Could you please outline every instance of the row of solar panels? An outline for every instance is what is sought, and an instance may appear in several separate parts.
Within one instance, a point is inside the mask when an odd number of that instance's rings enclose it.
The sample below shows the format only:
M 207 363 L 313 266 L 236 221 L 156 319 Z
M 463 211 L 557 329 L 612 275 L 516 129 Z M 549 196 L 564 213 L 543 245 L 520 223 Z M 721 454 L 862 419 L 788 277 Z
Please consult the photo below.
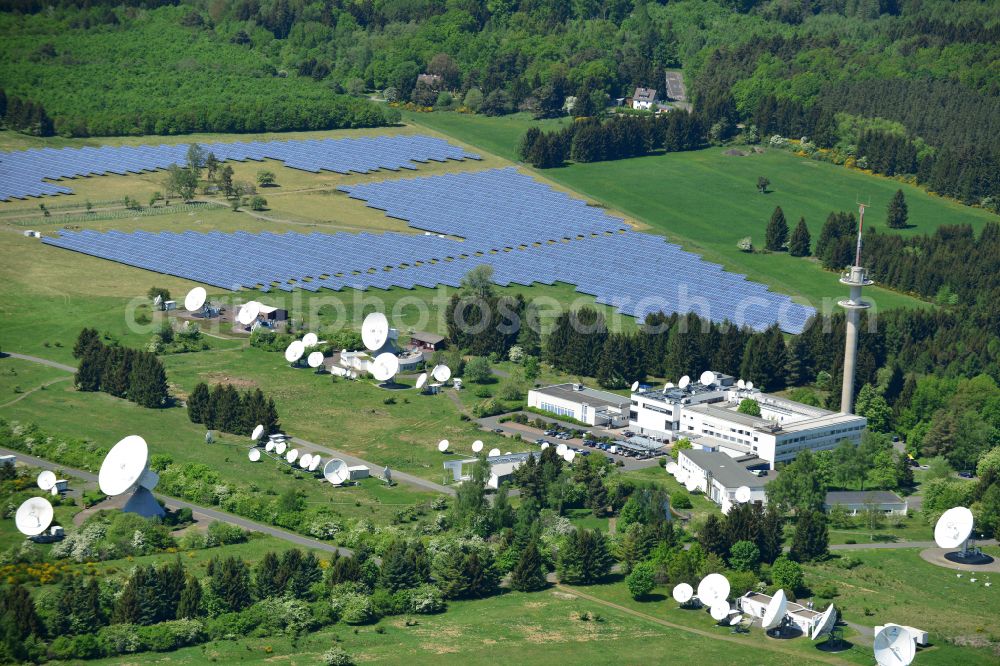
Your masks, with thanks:
M 470 153 L 439 138 L 417 135 L 396 135 L 347 139 L 215 143 L 202 145 L 205 153 L 213 152 L 220 161 L 277 159 L 289 167 L 315 172 L 325 170 L 340 173 L 367 173 L 379 169 L 414 169 L 418 163 L 433 161 L 480 159 L 478 155 Z M 42 181 L 46 179 L 73 178 L 93 175 L 138 173 L 186 163 L 189 144 L 174 145 L 114 146 L 54 149 L 48 148 L 0 153 L 0 200 L 57 194 L 71 193 L 70 189 Z

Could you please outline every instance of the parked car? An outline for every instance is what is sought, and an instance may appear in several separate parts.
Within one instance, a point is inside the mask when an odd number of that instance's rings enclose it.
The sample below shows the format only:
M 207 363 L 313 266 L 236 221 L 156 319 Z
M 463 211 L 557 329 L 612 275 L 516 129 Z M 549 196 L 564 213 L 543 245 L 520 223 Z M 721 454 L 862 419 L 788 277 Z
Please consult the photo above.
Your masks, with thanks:
M 969 470 L 965 470 L 958 473 L 961 478 L 972 479 L 974 476 L 973 472 Z
M 541 445 L 546 440 L 539 438 L 533 441 L 537 445 Z
M 501 434 L 504 433 L 504 429 L 499 427 L 492 430 L 496 433 L 497 433 Z
M 626 431 L 622 434 L 627 438 L 629 438 L 635 436 L 635 433 L 631 431 Z

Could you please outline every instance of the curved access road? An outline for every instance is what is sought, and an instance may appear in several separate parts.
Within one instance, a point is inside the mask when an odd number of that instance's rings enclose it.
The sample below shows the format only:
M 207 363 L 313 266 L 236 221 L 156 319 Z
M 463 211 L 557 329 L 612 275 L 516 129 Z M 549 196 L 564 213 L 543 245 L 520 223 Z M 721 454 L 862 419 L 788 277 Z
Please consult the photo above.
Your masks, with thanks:
M 187 508 L 210 519 L 238 526 L 247 530 L 266 534 L 300 546 L 342 555 L 349 556 L 353 554 L 351 550 L 335 546 L 331 544 L 290 532 L 280 528 L 257 522 L 213 508 L 207 507 L 157 493 L 153 494 L 172 509 Z M 0 448 L 0 455 L 15 455 L 18 460 L 35 467 L 53 470 L 59 469 L 88 483 L 96 484 L 98 479 L 96 474 L 63 465 L 15 451 Z
M 11 352 L 4 352 L 0 358 L 5 357 L 9 357 L 37 363 L 65 371 L 71 373 L 76 373 L 77 368 L 72 366 L 60 363 L 43 358 Z

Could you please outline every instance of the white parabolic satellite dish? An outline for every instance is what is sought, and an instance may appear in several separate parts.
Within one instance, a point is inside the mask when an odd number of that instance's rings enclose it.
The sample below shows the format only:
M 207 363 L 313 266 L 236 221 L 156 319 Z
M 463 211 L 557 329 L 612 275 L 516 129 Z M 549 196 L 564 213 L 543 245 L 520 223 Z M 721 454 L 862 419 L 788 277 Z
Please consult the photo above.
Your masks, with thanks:
M 202 287 L 195 287 L 188 292 L 185 297 L 184 302 L 185 309 L 190 312 L 194 312 L 200 310 L 204 304 L 207 298 L 207 291 Z
M 778 589 L 765 611 L 762 621 L 763 630 L 767 631 L 778 627 L 784 619 L 787 609 L 787 597 L 783 589 Z
M 565 452 L 566 452 L 567 448 L 566 444 L 562 443 L 561 443 L 557 445 L 556 452 L 560 457 L 564 456 Z
M 148 460 L 148 445 L 142 437 L 132 434 L 115 444 L 104 459 L 99 474 L 99 485 L 101 492 L 109 496 L 117 496 L 127 491 L 137 484 L 145 471 Z
M 815 622 L 811 634 L 811 640 L 815 640 L 829 633 L 833 628 L 836 622 L 837 617 L 836 610 L 833 604 L 830 604 L 826 610 Z
M 564 454 L 564 458 L 567 462 L 572 463 L 576 456 L 576 452 L 572 449 L 568 449 Z
M 673 588 L 672 596 L 676 602 L 683 604 L 691 600 L 694 591 L 691 585 L 687 583 L 680 583 Z
M 249 301 L 249 302 L 241 306 L 237 316 L 237 321 L 244 325 L 249 325 L 256 320 L 260 312 L 260 303 L 256 301 Z
M 629 389 L 633 392 L 635 392 L 639 387 L 639 383 L 638 381 L 634 381 Z
M 685 487 L 688 492 L 693 492 L 697 490 L 699 485 L 697 478 L 692 475 L 689 475 L 685 483 Z
M 743 379 L 739 379 L 737 383 L 737 387 L 741 390 L 746 388 L 746 384 L 744 380 Z
M 265 451 L 270 452 L 275 450 L 275 444 L 274 442 L 269 440 L 265 445 Z
M 501 455 L 501 450 L 497 448 L 493 448 L 488 452 L 487 457 L 497 457 Z
M 665 466 L 665 471 L 670 474 L 674 474 L 674 473 L 678 467 L 677 463 L 674 461 L 668 461 Z
M 426 372 L 419 375 L 416 381 L 415 388 L 420 389 L 425 385 L 427 380 L 428 376 Z
M 287 446 L 287 442 L 277 442 L 274 447 L 274 451 L 279 455 L 281 455 L 285 453 Z
M 704 577 L 700 582 L 697 589 L 697 595 L 702 604 L 711 606 L 718 602 L 727 600 L 730 590 L 730 582 L 721 574 L 715 572 Z
M 318 368 L 323 365 L 324 357 L 323 353 L 320 351 L 314 351 L 309 354 L 307 358 L 307 363 L 310 367 L 314 368 Z
M 285 454 L 286 461 L 291 464 L 295 462 L 299 454 L 298 450 L 294 448 L 290 450 Z
M 747 381 L 745 384 L 745 389 L 750 390 L 754 389 L 754 385 L 752 381 Z
M 24 501 L 17 510 L 15 516 L 15 523 L 18 530 L 26 536 L 37 536 L 46 530 L 52 522 L 54 515 L 53 507 L 48 500 L 42 497 L 33 497 Z
M 940 548 L 957 548 L 967 541 L 972 532 L 974 519 L 971 511 L 964 507 L 955 507 L 944 512 L 935 525 L 934 536 L 935 541 Z
M 481 440 L 475 440 L 472 444 L 472 452 L 478 453 L 483 450 L 484 444 Z
M 678 383 L 678 387 L 682 389 L 686 388 L 690 383 L 690 377 L 687 375 L 683 375 L 680 379 Z
M 324 467 L 323 474 L 327 481 L 334 485 L 341 485 L 347 481 L 350 475 L 347 464 L 343 460 L 334 458 L 328 461 Z
M 700 376 L 700 383 L 705 386 L 710 386 L 716 384 L 716 375 L 711 371 L 704 371 Z
M 251 435 L 251 439 L 255 441 L 260 439 L 263 434 L 264 430 L 264 426 L 262 424 L 258 424 L 253 430 Z
M 450 445 L 449 441 L 446 439 L 440 441 L 437 447 L 439 452 L 443 453 L 447 451 Z
M 735 498 L 738 503 L 746 503 L 750 501 L 752 494 L 751 489 L 747 486 L 739 486 L 735 492 Z
M 374 312 L 366 316 L 362 325 L 362 340 L 367 349 L 373 351 L 377 351 L 382 348 L 388 338 L 389 328 L 389 323 L 384 313 Z
M 312 460 L 309 466 L 308 471 L 314 471 L 318 468 L 322 461 L 320 456 L 317 454 L 312 454 Z
M 310 332 L 303 335 L 302 341 L 303 345 L 307 348 L 315 346 L 318 342 L 318 336 L 314 333 Z
M 38 486 L 41 490 L 51 490 L 54 486 L 57 480 L 56 474 L 49 470 L 45 470 L 39 474 L 36 481 Z
M 451 369 L 446 365 L 438 365 L 433 370 L 433 376 L 436 381 L 443 383 L 448 381 L 451 377 Z
M 312 460 L 312 455 L 307 453 L 302 455 L 298 460 L 298 463 L 301 469 L 308 469 L 311 464 Z
M 261 453 L 260 449 L 256 448 L 251 448 L 248 452 L 248 457 L 251 462 L 256 462 L 260 461 L 261 457 Z
M 305 348 L 301 340 L 294 340 L 287 347 L 284 354 L 285 359 L 290 363 L 295 363 L 302 357 Z
M 873 647 L 876 660 L 879 666 L 906 666 L 913 661 L 915 654 L 915 644 L 908 630 L 904 627 L 897 625 L 886 625 L 875 635 Z
M 725 601 L 721 601 L 712 604 L 710 608 L 710 614 L 713 619 L 720 622 L 728 617 L 730 609 L 729 603 Z
M 674 476 L 677 481 L 682 484 L 686 484 L 689 476 L 688 471 L 682 468 L 678 468 Z
M 399 367 L 399 360 L 397 356 L 390 352 L 386 352 L 377 356 L 374 360 L 371 367 L 371 373 L 376 380 L 382 382 L 387 381 L 397 374 Z

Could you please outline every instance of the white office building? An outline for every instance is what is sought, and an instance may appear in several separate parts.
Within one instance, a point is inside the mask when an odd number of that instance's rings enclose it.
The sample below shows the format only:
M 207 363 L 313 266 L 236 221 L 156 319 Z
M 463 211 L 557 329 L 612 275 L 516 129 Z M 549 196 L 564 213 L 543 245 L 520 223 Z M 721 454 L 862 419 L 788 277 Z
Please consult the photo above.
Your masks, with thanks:
M 591 426 L 619 427 L 627 424 L 629 411 L 629 399 L 621 395 L 589 388 L 581 384 L 567 383 L 528 390 L 528 406 L 543 410 L 561 416 L 566 416 Z
M 722 452 L 734 458 L 750 455 L 763 459 L 771 464 L 789 462 L 805 449 L 816 451 L 835 448 L 842 439 L 859 443 L 867 423 L 865 417 L 835 412 L 799 403 L 752 388 L 741 388 L 733 377 L 716 373 L 712 385 L 692 382 L 683 388 L 677 387 L 653 391 L 632 392 L 629 417 L 631 429 L 646 436 L 668 439 L 689 438 L 695 449 Z M 757 401 L 761 412 L 759 417 L 740 413 L 737 409 L 741 401 L 748 398 Z

